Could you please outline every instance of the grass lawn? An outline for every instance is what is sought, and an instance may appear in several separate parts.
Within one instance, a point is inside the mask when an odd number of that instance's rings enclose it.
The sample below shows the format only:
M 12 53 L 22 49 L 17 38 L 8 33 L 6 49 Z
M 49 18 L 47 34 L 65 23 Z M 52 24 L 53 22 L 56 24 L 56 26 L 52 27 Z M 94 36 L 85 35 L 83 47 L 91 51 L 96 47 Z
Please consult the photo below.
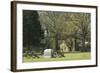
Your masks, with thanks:
M 91 55 L 90 52 L 76 52 L 78 53 L 75 52 L 73 53 L 67 53 L 66 52 L 65 57 L 61 57 L 53 58 L 42 58 L 44 57 L 37 58 L 27 57 L 23 57 L 23 62 L 39 62 L 52 61 L 63 61 L 67 60 L 65 61 L 70 60 L 82 60 L 91 59 Z

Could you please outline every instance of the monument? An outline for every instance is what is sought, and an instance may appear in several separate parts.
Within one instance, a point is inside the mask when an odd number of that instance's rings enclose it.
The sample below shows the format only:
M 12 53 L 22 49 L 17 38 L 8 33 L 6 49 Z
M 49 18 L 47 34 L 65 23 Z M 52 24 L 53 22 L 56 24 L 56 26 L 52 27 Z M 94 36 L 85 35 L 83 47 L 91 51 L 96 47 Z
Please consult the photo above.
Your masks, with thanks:
M 45 49 L 43 55 L 44 58 L 51 58 L 53 54 L 53 50 L 51 49 Z

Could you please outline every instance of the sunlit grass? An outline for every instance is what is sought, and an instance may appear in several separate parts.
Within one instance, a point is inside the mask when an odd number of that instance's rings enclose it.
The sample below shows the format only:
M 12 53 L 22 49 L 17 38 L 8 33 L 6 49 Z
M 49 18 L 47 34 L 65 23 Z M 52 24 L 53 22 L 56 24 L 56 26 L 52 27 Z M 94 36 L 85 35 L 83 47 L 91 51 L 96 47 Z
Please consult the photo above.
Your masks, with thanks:
M 91 55 L 90 52 L 76 52 L 78 53 L 75 52 L 73 53 L 67 53 L 66 52 L 65 57 L 61 57 L 53 58 L 43 58 L 42 56 L 39 58 L 25 57 L 23 57 L 23 62 L 39 62 L 52 61 L 63 61 L 67 60 L 65 61 L 70 60 L 82 60 L 91 59 Z

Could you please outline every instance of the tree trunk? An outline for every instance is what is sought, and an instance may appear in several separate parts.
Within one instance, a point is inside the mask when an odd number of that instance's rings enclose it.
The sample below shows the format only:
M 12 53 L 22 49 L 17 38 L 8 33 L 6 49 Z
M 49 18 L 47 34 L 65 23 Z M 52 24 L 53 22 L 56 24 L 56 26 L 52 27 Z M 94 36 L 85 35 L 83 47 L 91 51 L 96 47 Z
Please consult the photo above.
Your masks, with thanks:
M 57 51 L 60 50 L 58 42 L 57 34 L 55 37 L 55 48 Z
M 73 45 L 72 52 L 76 51 L 75 50 L 75 39 L 73 37 Z
M 77 39 L 76 37 L 74 41 L 75 43 L 75 50 L 74 51 L 78 50 L 77 49 Z
M 85 35 L 82 40 L 82 51 L 85 51 Z
M 85 39 L 82 40 L 82 46 L 84 50 L 85 47 Z

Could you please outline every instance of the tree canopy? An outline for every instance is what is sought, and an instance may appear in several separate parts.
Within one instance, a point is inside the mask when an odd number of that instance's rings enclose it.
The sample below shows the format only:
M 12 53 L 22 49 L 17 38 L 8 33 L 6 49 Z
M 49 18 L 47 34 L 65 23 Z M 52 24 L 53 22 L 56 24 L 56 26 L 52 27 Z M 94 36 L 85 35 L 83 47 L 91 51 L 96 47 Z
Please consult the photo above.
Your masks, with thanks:
M 58 53 L 60 49 L 60 45 L 63 41 L 67 46 L 68 48 L 69 46 L 70 51 L 75 51 L 79 46 L 79 50 L 80 50 L 80 46 L 81 44 L 81 48 L 84 49 L 87 45 L 84 43 L 88 42 L 89 49 L 91 44 L 90 45 L 91 40 L 90 42 L 91 36 L 90 38 L 91 32 L 90 33 L 91 27 L 91 25 L 90 27 L 91 21 L 91 17 L 90 13 L 68 12 L 51 11 L 39 11 L 27 10 L 23 10 L 23 47 L 31 48 L 29 47 L 34 46 L 40 46 L 41 40 L 41 39 L 45 39 L 46 40 L 46 44 L 45 45 L 49 47 L 47 48 L 54 48 Z M 45 36 L 46 35 L 48 36 Z
M 29 48 L 31 46 L 38 46 L 42 37 L 42 32 L 40 23 L 38 19 L 39 16 L 38 15 L 37 11 L 27 10 L 23 10 L 23 45 L 24 47 L 28 47 Z
M 39 17 L 39 18 L 41 25 L 47 26 L 46 27 L 48 30 L 50 34 L 50 35 L 55 37 L 56 45 L 55 49 L 56 48 L 57 49 L 59 44 L 58 41 L 61 40 L 65 40 L 68 46 L 71 46 L 72 49 L 73 45 L 72 47 L 73 44 L 73 40 L 74 41 L 76 46 L 77 39 L 81 41 L 82 42 L 82 46 L 85 47 L 85 42 L 90 40 L 90 21 L 91 23 L 90 17 L 90 13 L 86 13 L 70 12 L 63 12 L 47 11 L 38 11 Z

